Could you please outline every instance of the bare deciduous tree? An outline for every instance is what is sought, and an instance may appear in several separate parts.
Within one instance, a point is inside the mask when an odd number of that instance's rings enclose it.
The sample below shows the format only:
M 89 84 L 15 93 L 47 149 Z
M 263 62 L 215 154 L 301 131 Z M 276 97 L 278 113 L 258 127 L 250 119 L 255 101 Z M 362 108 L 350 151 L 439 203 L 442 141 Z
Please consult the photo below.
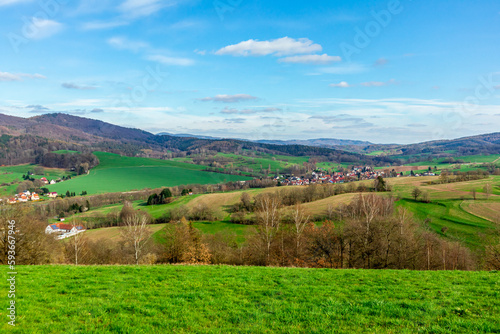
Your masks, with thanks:
M 291 213 L 292 221 L 294 225 L 295 229 L 296 247 L 296 256 L 299 257 L 301 252 L 301 242 L 304 230 L 306 226 L 309 222 L 310 217 L 305 211 L 301 205 L 296 205 L 294 209 L 293 209 Z
M 74 264 L 77 265 L 80 263 L 85 263 L 85 258 L 87 257 L 88 253 L 87 245 L 88 241 L 87 239 L 86 232 L 82 232 L 76 234 L 68 239 L 65 247 L 66 253 L 68 257 L 74 260 Z M 75 223 L 73 220 L 73 226 Z
M 487 201 L 491 195 L 492 191 L 492 188 L 491 183 L 487 183 L 487 185 L 486 183 L 483 189 L 483 193 L 484 191 Z
M 149 227 L 148 228 L 149 218 L 147 215 L 135 212 L 126 216 L 122 223 L 123 225 L 121 231 L 122 236 L 126 242 L 130 243 L 133 249 L 135 263 L 138 264 L 142 254 L 144 248 L 151 235 Z
M 260 196 L 256 204 L 257 211 L 256 214 L 258 225 L 258 232 L 263 241 L 266 248 L 266 253 L 267 263 L 270 263 L 271 246 L 280 228 L 281 220 L 281 212 L 280 208 L 281 204 L 280 200 L 277 196 L 273 196 L 269 194 L 265 194 Z

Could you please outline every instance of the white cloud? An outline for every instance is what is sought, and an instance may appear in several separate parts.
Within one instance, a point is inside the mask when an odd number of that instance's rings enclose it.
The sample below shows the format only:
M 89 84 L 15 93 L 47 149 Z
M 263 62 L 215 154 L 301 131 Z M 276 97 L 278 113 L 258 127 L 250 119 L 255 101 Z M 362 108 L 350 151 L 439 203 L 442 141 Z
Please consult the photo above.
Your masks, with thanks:
M 284 56 L 313 53 L 322 51 L 321 45 L 315 44 L 307 38 L 295 39 L 287 37 L 282 37 L 284 38 L 266 41 L 260 41 L 251 39 L 247 41 L 244 41 L 234 45 L 230 45 L 220 49 L 215 53 L 218 55 L 247 56 L 264 56 L 269 55 Z
M 351 87 L 347 82 L 343 81 L 342 82 L 335 84 L 330 84 L 330 88 L 331 87 L 348 88 Z
M 25 78 L 32 79 L 46 79 L 46 77 L 40 74 L 34 74 L 16 73 L 0 72 L 0 82 L 6 82 L 21 81 Z
M 195 64 L 194 60 L 187 58 L 167 57 L 168 56 L 158 55 L 151 55 L 146 58 L 146 59 L 152 61 L 154 61 L 160 63 L 164 65 L 181 66 L 191 66 Z
M 178 2 L 170 0 L 126 0 L 119 6 L 119 10 L 127 16 L 134 18 L 151 15 L 166 7 L 174 6 Z
M 15 81 L 21 81 L 22 79 L 20 75 L 4 72 L 0 72 L 0 82 Z
M 330 56 L 326 54 L 322 54 L 324 55 L 310 55 L 292 56 L 279 59 L 279 62 L 286 63 L 297 63 L 310 64 L 323 65 L 328 64 L 334 62 L 339 62 L 342 60 L 341 57 L 337 56 Z
M 108 44 L 117 49 L 124 50 L 128 50 L 136 52 L 140 50 L 141 49 L 149 48 L 149 44 L 145 42 L 139 41 L 133 41 L 128 39 L 124 37 L 114 37 L 107 40 Z
M 200 100 L 204 102 L 216 102 L 229 103 L 233 103 L 258 99 L 257 97 L 245 94 L 237 94 L 235 95 L 217 95 L 214 97 L 208 97 L 201 99 Z
M 27 38 L 32 39 L 38 40 L 47 38 L 52 36 L 61 31 L 63 27 L 61 23 L 51 20 L 46 19 L 32 18 L 31 21 L 32 24 L 29 27 L 29 29 L 26 35 Z

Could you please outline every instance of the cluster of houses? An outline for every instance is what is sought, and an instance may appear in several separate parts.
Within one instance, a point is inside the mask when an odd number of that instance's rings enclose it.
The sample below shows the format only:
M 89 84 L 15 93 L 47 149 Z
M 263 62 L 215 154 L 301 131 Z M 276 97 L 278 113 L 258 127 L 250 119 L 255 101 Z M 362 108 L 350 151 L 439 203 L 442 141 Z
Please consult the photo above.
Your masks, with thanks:
M 43 177 L 39 180 L 41 181 L 45 184 L 48 185 L 48 184 L 52 185 L 58 183 L 54 180 L 50 180 L 50 182 L 47 178 Z
M 80 225 L 73 225 L 62 223 L 54 223 L 56 224 L 51 224 L 46 227 L 45 233 L 48 234 L 54 234 L 57 240 L 58 239 L 64 239 L 78 234 L 86 231 L 86 228 Z
M 375 179 L 380 176 L 385 177 L 385 171 L 376 171 L 369 167 L 354 167 L 350 172 L 336 172 L 332 174 L 327 174 L 320 171 L 312 172 L 311 176 L 307 177 L 292 176 L 288 175 L 275 177 L 275 180 L 279 181 L 283 185 L 302 185 L 336 183 L 344 183 L 356 180 L 366 180 Z
M 41 200 L 40 195 L 34 192 L 32 193 L 28 190 L 21 193 L 14 195 L 14 197 L 8 198 L 7 201 L 8 204 L 24 203 L 28 202 L 33 201 L 33 202 Z M 57 183 L 57 181 L 53 179 L 49 181 L 46 177 L 41 177 L 40 181 L 47 185 L 52 185 Z M 55 198 L 59 195 L 58 194 L 57 192 L 50 192 L 46 195 L 50 198 Z
M 28 190 L 21 193 L 17 194 L 13 197 L 8 199 L 8 203 L 11 204 L 21 203 L 25 203 L 29 201 L 38 201 L 40 200 L 40 196 L 36 193 L 34 192 L 32 193 Z
M 387 171 L 375 170 L 371 167 L 367 166 L 359 166 L 351 168 L 353 169 L 348 172 L 336 172 L 332 174 L 327 174 L 327 172 L 318 171 L 312 172 L 311 176 L 307 176 L 281 175 L 273 179 L 280 182 L 283 185 L 302 185 L 335 183 L 345 183 L 354 181 L 375 179 L 380 176 L 385 177 L 399 177 L 403 176 L 403 173 L 397 173 L 393 170 L 389 175 Z M 416 174 L 412 172 L 410 176 L 414 177 L 427 176 L 435 176 L 436 174 L 430 171 L 419 174 Z
M 13 197 L 9 198 L 7 201 L 8 204 L 14 204 L 19 203 L 34 202 L 39 201 L 41 200 L 40 195 L 34 192 L 32 193 L 28 190 L 24 191 L 24 192 L 17 194 Z M 51 192 L 47 194 L 49 198 L 55 198 L 58 196 L 57 192 Z

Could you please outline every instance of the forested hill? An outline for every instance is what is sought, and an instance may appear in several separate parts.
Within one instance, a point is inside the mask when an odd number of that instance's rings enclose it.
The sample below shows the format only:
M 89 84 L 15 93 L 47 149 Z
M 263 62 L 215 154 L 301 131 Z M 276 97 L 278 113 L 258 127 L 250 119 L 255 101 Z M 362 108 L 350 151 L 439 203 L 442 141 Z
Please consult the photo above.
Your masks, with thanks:
M 43 156 L 50 152 L 58 150 L 74 150 L 87 154 L 97 150 L 132 156 L 143 156 L 159 158 L 167 158 L 197 154 L 211 154 L 219 152 L 240 154 L 245 151 L 250 151 L 293 156 L 308 156 L 320 161 L 345 162 L 364 164 L 383 165 L 398 163 L 399 156 L 411 156 L 414 160 L 423 161 L 432 156 L 487 154 L 500 154 L 500 133 L 449 140 L 436 141 L 407 145 L 369 145 L 364 148 L 365 142 L 345 141 L 343 146 L 331 147 L 321 147 L 324 145 L 301 145 L 309 141 L 273 142 L 255 142 L 232 139 L 201 138 L 166 135 L 157 135 L 138 129 L 127 128 L 96 120 L 60 113 L 25 118 L 17 117 L 0 114 L 0 164 L 8 164 L 33 163 L 37 161 L 44 161 Z M 363 155 L 376 149 L 389 152 L 383 156 L 369 156 Z
M 157 135 L 141 130 L 122 127 L 96 120 L 59 113 L 25 118 L 9 116 L 0 114 L 0 163 L 8 164 L 31 163 L 44 160 L 40 157 L 55 150 L 72 150 L 88 153 L 94 150 L 98 150 L 133 156 L 145 156 L 162 158 L 176 156 L 176 154 L 195 154 L 211 152 L 240 153 L 244 150 L 294 156 L 309 156 L 337 162 L 354 162 L 376 164 L 390 163 L 390 158 L 384 157 L 368 157 L 361 154 L 352 153 L 340 150 L 302 145 L 280 145 L 261 143 L 230 139 L 204 139 L 188 137 L 180 137 L 168 135 Z
M 452 151 L 457 155 L 462 156 L 484 154 L 500 154 L 500 132 L 495 133 L 466 137 L 450 140 L 444 140 L 432 141 L 408 145 L 399 147 L 400 150 L 406 155 L 427 153 L 430 154 L 437 154 Z

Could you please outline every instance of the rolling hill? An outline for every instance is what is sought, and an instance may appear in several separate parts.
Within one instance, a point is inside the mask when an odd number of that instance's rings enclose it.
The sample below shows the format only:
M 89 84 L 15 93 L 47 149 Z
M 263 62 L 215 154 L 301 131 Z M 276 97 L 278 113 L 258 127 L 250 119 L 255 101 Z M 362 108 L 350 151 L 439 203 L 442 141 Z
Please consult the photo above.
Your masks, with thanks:
M 97 194 L 117 192 L 123 192 L 148 188 L 170 187 L 191 184 L 215 184 L 233 181 L 249 180 L 252 178 L 247 177 L 208 172 L 202 171 L 205 167 L 196 165 L 164 160 L 140 158 L 125 157 L 114 154 L 101 152 L 94 152 L 100 161 L 99 167 L 91 170 L 88 175 L 83 175 L 48 187 L 50 191 L 61 193 L 71 192 L 80 193 L 85 190 L 90 194 Z
M 133 156 L 149 156 L 162 159 L 169 154 L 185 153 L 191 155 L 207 152 L 238 154 L 245 151 L 301 157 L 313 157 L 332 162 L 348 162 L 356 164 L 388 165 L 426 161 L 438 157 L 479 155 L 484 154 L 500 154 L 500 133 L 495 133 L 449 140 L 433 141 L 408 145 L 383 145 L 353 140 L 322 139 L 281 141 L 259 141 L 255 142 L 237 139 L 224 139 L 184 135 L 157 135 L 138 129 L 127 128 L 92 119 L 60 113 L 24 118 L 9 116 L 0 114 L 0 163 L 7 164 L 33 163 L 37 157 L 47 152 L 59 150 L 72 150 L 85 152 L 96 151 L 104 151 Z
M 48 151 L 67 149 L 87 152 L 97 150 L 135 156 L 144 154 L 144 150 L 150 150 L 149 156 L 162 157 L 168 152 L 186 152 L 190 154 L 202 151 L 211 151 L 229 153 L 235 153 L 244 150 L 250 150 L 272 154 L 283 154 L 293 156 L 322 156 L 331 159 L 357 162 L 363 160 L 372 162 L 384 159 L 368 157 L 358 154 L 333 149 L 300 145 L 281 145 L 258 143 L 248 141 L 231 139 L 209 139 L 163 135 L 157 135 L 141 130 L 122 127 L 96 120 L 60 113 L 56 113 L 26 118 L 0 115 L 0 134 L 3 138 L 0 147 L 0 162 L 11 164 L 7 156 L 12 153 L 14 145 L 19 142 L 23 145 L 17 145 L 16 151 L 24 153 L 16 155 L 15 163 L 32 163 L 36 155 Z

